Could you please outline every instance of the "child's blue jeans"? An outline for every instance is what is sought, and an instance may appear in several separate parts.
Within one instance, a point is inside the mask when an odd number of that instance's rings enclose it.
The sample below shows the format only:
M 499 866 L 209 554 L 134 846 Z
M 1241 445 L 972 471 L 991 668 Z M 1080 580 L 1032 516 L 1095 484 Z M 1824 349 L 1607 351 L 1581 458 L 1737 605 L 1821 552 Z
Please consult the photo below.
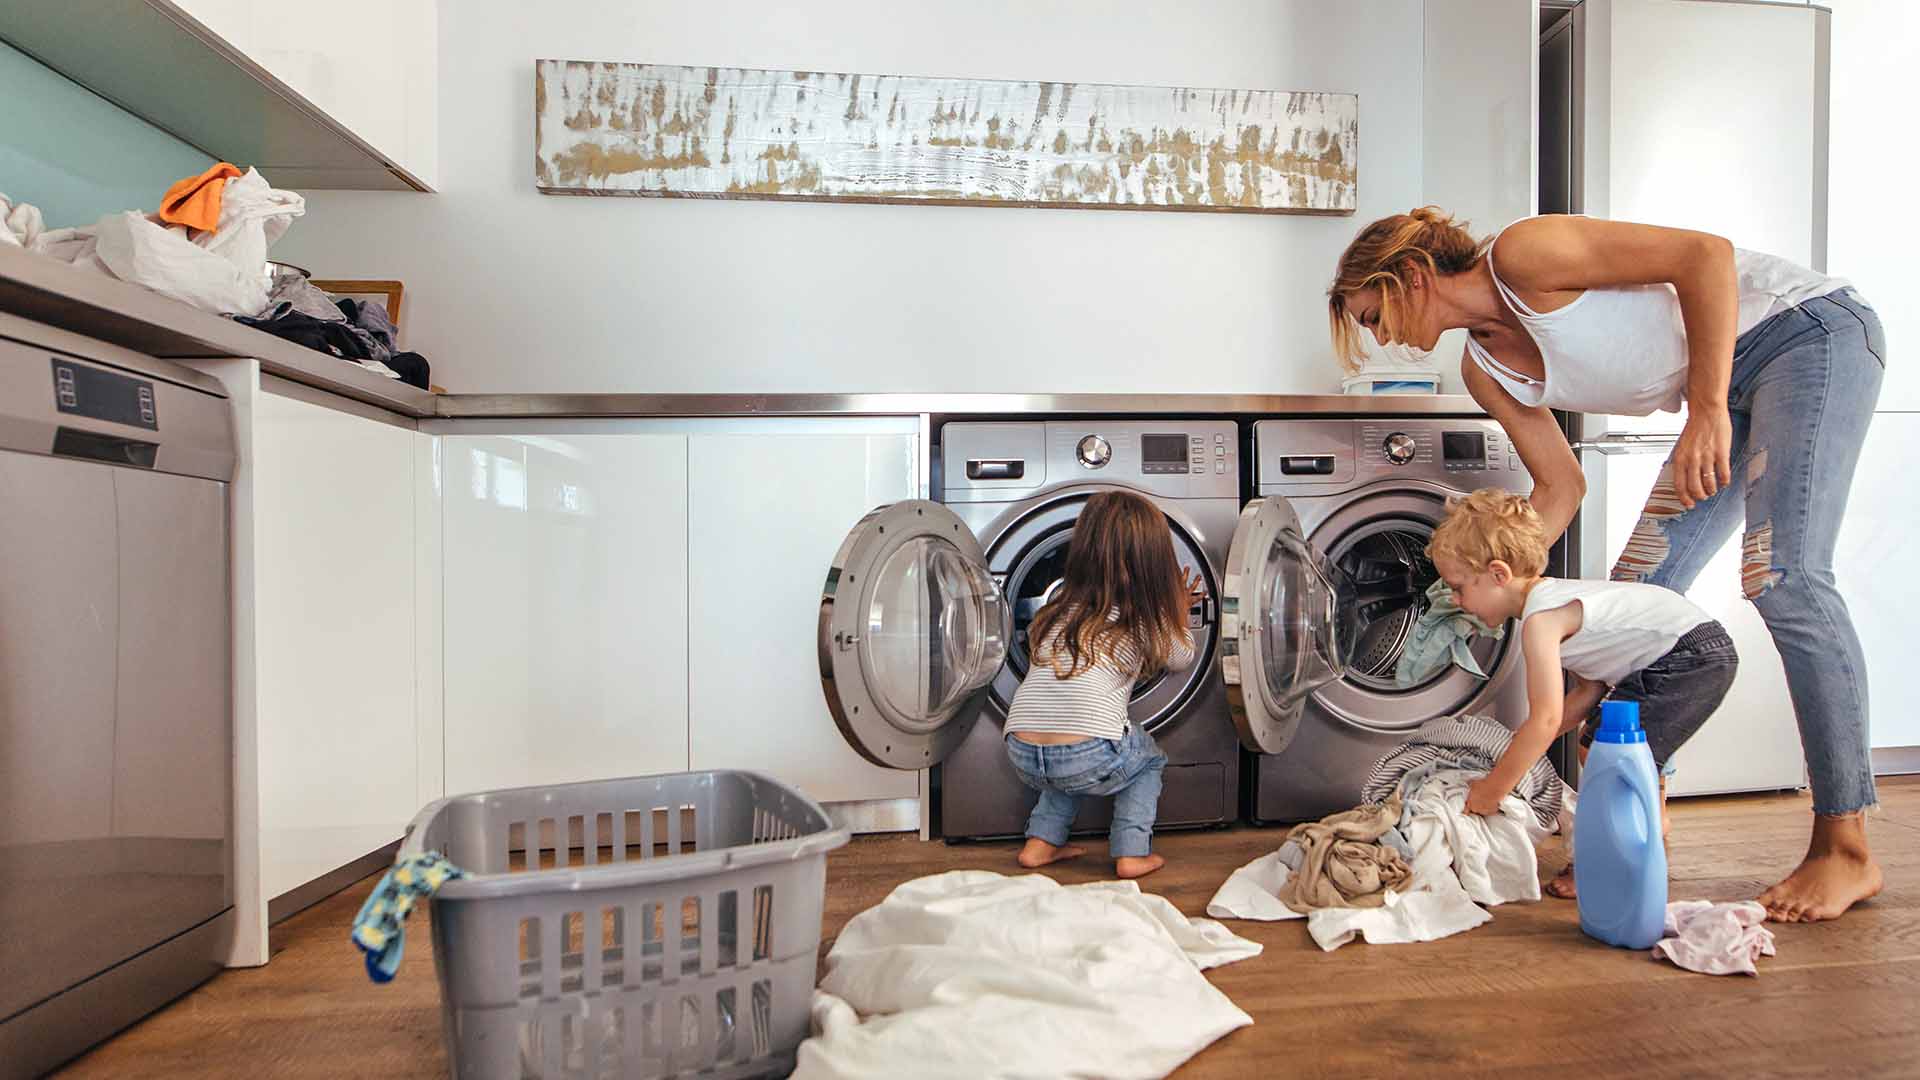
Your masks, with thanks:
M 1029 819 L 1025 834 L 1057 846 L 1066 844 L 1081 795 L 1114 796 L 1109 852 L 1115 858 L 1149 855 L 1166 757 L 1147 733 L 1131 723 L 1123 739 L 1091 739 L 1064 745 L 1036 745 L 1010 735 L 1005 740 L 1010 762 L 1023 782 L 1040 793 Z

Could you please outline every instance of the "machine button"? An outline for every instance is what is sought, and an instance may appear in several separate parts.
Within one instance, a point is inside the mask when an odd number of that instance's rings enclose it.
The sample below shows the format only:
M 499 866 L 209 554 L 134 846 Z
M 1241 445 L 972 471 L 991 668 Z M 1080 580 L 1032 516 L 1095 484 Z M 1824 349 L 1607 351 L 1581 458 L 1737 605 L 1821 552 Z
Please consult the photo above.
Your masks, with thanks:
M 1395 465 L 1404 465 L 1413 459 L 1417 451 L 1417 444 L 1412 437 L 1404 433 L 1397 432 L 1388 436 L 1382 444 L 1387 461 Z
M 1215 445 L 1215 456 L 1218 458 L 1222 458 L 1225 456 L 1226 448 L 1222 445 Z
M 1089 469 L 1099 469 L 1108 464 L 1112 456 L 1112 448 L 1106 439 L 1096 434 L 1091 434 L 1082 438 L 1077 445 L 1076 454 L 1077 459 L 1082 466 Z
M 1521 466 L 1521 462 L 1517 453 L 1508 455 L 1508 469 L 1511 471 L 1518 471 Z
M 1225 468 L 1225 461 L 1216 461 L 1214 467 L 1214 472 L 1217 474 L 1224 474 Z
M 1205 468 L 1203 464 L 1197 464 L 1192 467 L 1192 473 L 1196 475 L 1204 474 Z
M 1214 437 L 1215 444 L 1223 444 L 1225 441 L 1225 437 L 1224 433 L 1217 433 Z

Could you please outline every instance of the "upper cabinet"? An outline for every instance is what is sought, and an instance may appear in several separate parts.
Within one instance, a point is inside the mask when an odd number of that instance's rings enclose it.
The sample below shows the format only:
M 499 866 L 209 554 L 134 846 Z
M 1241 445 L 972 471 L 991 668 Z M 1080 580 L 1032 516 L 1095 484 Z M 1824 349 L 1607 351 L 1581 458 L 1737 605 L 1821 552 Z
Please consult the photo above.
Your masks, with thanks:
M 299 11 L 252 0 L 71 0 L 61 4 L 10 4 L 0 16 L 0 38 L 127 110 L 217 159 L 259 168 L 278 188 L 433 190 L 437 174 L 437 92 L 438 0 L 342 0 L 321 10 Z

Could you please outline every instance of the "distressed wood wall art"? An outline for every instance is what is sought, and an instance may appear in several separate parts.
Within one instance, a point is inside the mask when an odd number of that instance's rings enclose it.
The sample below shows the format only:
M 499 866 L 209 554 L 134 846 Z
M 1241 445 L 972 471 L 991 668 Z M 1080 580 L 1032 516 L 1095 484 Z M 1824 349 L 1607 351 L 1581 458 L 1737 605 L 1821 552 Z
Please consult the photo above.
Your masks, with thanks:
M 929 78 L 542 60 L 535 70 L 535 167 L 538 190 L 552 194 L 666 196 L 1256 212 L 1353 213 L 1356 205 L 1358 96 L 1340 93 L 1225 90 Z

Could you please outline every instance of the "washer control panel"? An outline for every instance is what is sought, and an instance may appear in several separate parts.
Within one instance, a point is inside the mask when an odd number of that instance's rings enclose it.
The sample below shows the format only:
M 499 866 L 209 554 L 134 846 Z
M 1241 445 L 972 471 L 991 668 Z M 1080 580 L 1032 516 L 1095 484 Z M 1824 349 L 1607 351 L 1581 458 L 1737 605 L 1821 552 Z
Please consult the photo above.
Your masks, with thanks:
M 948 502 L 1013 497 L 1045 487 L 1091 482 L 1121 484 L 1161 496 L 1187 498 L 1236 498 L 1240 496 L 1239 430 L 1233 421 L 1172 419 L 996 423 L 953 422 L 941 428 L 942 485 Z
M 1466 490 L 1491 486 L 1524 492 L 1531 489 L 1532 481 L 1499 424 L 1486 418 L 1392 418 L 1271 420 L 1255 423 L 1256 483 L 1262 492 L 1332 490 L 1379 480 L 1422 479 Z

